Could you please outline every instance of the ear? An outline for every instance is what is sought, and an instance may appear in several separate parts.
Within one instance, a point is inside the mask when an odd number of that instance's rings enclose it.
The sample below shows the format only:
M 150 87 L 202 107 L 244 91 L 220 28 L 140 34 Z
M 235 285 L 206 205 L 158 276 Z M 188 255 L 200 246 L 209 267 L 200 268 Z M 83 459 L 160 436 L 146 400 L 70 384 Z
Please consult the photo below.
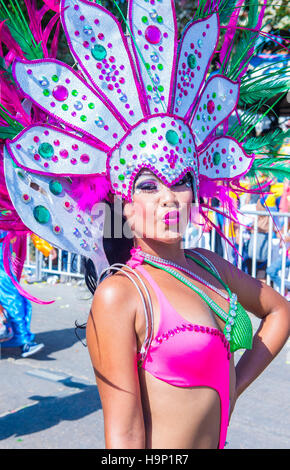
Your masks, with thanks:
M 125 200 L 123 200 L 123 205 L 122 203 L 123 209 L 123 215 L 125 218 L 131 230 L 134 231 L 135 223 L 135 209 L 134 204 L 133 202 L 129 202 Z

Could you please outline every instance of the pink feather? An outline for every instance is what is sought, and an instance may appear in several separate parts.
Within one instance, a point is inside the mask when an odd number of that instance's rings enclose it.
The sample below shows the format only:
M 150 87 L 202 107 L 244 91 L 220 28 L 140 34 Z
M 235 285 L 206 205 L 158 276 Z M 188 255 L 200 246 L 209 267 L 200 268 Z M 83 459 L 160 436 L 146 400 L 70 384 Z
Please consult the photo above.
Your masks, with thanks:
M 87 209 L 91 210 L 94 205 L 95 204 L 107 198 L 108 195 L 111 188 L 110 182 L 106 176 L 100 175 L 93 175 L 91 176 L 73 177 L 71 189 L 69 193 L 72 198 L 77 201 L 77 204 L 80 210 L 85 211 Z

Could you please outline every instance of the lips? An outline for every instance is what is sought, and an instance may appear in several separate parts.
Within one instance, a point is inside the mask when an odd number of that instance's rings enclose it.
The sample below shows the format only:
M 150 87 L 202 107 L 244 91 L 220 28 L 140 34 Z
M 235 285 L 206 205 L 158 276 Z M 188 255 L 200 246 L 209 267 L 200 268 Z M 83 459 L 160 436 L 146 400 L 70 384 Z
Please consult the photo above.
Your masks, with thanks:
M 163 220 L 166 225 L 170 225 L 177 224 L 179 221 L 179 211 L 173 211 L 166 213 L 163 219 Z

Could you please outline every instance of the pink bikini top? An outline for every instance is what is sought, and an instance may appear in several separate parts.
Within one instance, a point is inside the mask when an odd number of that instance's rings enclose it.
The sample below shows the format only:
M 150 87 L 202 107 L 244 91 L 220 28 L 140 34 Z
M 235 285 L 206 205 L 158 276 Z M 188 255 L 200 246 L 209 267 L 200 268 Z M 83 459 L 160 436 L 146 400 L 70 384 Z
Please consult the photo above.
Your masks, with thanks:
M 228 423 L 229 399 L 229 360 L 231 356 L 229 343 L 221 331 L 212 327 L 188 323 L 171 305 L 156 283 L 143 266 L 139 265 L 134 268 L 139 271 L 154 289 L 160 305 L 160 320 L 157 333 L 147 349 L 145 358 L 140 366 L 155 377 L 172 385 L 183 387 L 203 386 L 212 388 L 218 392 L 221 404 L 221 418 L 219 448 L 224 448 Z

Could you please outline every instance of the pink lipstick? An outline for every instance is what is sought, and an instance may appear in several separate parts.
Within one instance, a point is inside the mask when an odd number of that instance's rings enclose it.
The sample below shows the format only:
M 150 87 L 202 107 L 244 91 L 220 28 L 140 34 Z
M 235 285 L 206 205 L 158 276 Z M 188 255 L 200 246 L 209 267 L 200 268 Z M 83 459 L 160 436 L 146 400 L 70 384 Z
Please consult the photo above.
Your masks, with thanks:
M 164 223 L 167 225 L 174 225 L 178 224 L 179 220 L 179 212 L 177 211 L 173 211 L 166 213 L 163 219 Z

